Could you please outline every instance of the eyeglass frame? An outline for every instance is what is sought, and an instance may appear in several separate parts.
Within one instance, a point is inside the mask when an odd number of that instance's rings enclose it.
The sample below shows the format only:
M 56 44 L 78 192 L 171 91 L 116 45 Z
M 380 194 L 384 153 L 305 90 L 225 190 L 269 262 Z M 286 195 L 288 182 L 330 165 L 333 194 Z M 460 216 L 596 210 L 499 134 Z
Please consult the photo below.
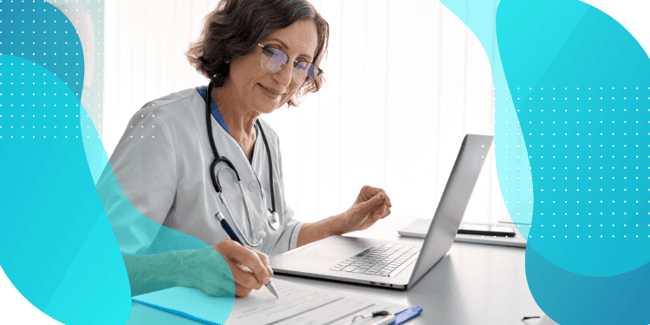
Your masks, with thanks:
M 267 49 L 267 48 L 271 48 L 280 51 L 285 54 L 285 55 L 287 59 L 281 69 L 275 72 L 270 71 L 264 66 L 263 61 L 264 60 L 263 56 L 261 57 L 261 61 L 260 62 L 263 68 L 267 71 L 272 73 L 276 73 L 282 71 L 289 63 L 289 61 L 295 61 L 296 65 L 294 65 L 294 72 L 295 74 L 295 69 L 297 65 L 297 63 L 304 62 L 306 62 L 314 66 L 318 71 L 318 76 L 315 78 L 311 78 L 307 75 L 304 80 L 303 83 L 310 79 L 314 80 L 320 76 L 324 74 L 324 72 L 322 69 L 311 62 L 303 60 L 301 61 L 297 61 L 294 59 L 290 59 L 288 54 L 281 49 L 273 46 L 268 45 L 264 45 L 260 43 L 256 44 L 263 49 L 261 50 L 263 51 Z M 264 55 L 264 52 L 261 54 Z

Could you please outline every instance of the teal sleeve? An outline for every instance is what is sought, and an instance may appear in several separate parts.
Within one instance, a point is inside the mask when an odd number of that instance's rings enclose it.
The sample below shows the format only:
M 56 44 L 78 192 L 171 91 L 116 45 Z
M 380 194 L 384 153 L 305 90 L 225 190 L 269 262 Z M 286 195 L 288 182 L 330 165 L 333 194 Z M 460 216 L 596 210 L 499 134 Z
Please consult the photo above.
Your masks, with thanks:
M 190 250 L 184 251 L 175 251 L 158 254 L 141 256 L 133 255 L 123 255 L 124 261 L 127 271 L 131 288 L 131 295 L 135 296 L 172 287 L 177 286 L 184 286 L 182 260 L 194 251 Z

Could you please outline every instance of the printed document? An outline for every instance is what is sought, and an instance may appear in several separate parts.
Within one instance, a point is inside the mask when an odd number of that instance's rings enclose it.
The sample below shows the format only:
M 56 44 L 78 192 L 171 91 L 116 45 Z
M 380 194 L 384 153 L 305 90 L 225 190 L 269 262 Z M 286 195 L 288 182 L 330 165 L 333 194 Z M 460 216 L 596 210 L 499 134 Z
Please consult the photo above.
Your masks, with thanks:
M 252 292 L 249 297 L 235 299 L 234 307 L 225 325 L 254 324 L 302 325 L 315 324 L 325 324 L 340 325 L 349 323 L 355 315 L 364 315 L 377 311 L 386 310 L 394 314 L 408 307 L 376 301 L 359 296 L 349 296 L 333 291 L 325 290 L 281 280 L 273 279 L 274 285 L 278 291 L 280 299 L 275 298 L 266 288 Z M 379 318 L 373 319 L 358 319 L 352 324 L 359 325 L 377 322 Z
M 385 310 L 394 314 L 406 309 L 405 306 L 378 301 L 361 296 L 346 295 L 335 291 L 320 289 L 273 278 L 273 283 L 279 294 L 279 299 L 274 296 L 265 288 L 251 292 L 250 296 L 243 298 L 235 298 L 232 310 L 225 323 L 227 325 L 263 324 L 270 325 L 346 325 L 357 315 L 367 315 L 373 312 Z M 209 324 L 220 324 L 228 311 L 223 308 L 228 307 L 233 300 L 227 299 L 210 297 L 195 289 L 176 287 L 133 297 L 134 302 L 143 304 L 198 321 Z M 378 321 L 381 317 L 363 319 L 359 318 L 352 324 L 357 325 L 371 324 Z

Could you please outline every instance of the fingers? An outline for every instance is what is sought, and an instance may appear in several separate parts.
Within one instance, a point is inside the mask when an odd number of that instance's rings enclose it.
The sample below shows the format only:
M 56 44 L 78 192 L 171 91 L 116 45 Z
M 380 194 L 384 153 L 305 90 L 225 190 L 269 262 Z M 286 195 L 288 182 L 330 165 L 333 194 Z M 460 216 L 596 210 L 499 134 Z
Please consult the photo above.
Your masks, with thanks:
M 377 208 L 376 213 L 376 219 L 382 219 L 386 217 L 391 213 L 390 209 L 392 206 L 391 200 L 383 189 L 377 189 L 378 191 L 378 196 L 380 193 L 383 197 L 382 204 Z
M 249 295 L 252 290 L 253 289 L 247 288 L 242 286 L 237 283 L 235 283 L 235 293 L 236 297 L 245 297 Z
M 236 284 L 241 286 L 247 289 L 254 290 L 260 290 L 263 286 L 249 269 L 241 265 L 232 265 L 231 270 Z
M 379 219 L 383 218 L 389 214 L 390 214 L 390 203 L 388 198 L 384 191 L 380 189 L 376 189 L 376 194 L 370 198 L 362 202 L 357 203 L 352 207 L 351 214 L 350 224 L 365 225 L 356 230 L 361 230 L 366 228 L 370 225 L 375 223 Z M 367 186 L 363 190 L 369 191 L 373 191 L 374 188 Z M 356 226 L 351 228 L 357 228 Z
M 390 214 L 390 208 L 392 207 L 392 203 L 386 192 L 382 189 L 366 185 L 362 189 L 355 203 L 356 208 L 354 212 L 356 216 L 360 217 L 363 216 L 364 218 L 369 217 L 373 223 L 379 219 L 384 218 Z
M 269 278 L 273 276 L 273 269 L 272 271 L 270 260 L 266 254 L 258 251 L 250 247 L 246 247 L 251 250 L 258 255 L 258 257 L 268 273 Z
M 372 217 L 373 221 L 373 223 L 380 219 L 384 219 L 385 218 L 389 215 L 391 214 L 391 212 L 390 208 L 385 207 L 381 206 L 382 207 L 378 207 Z
M 267 270 L 270 277 L 272 277 L 274 274 L 273 269 L 272 271 L 270 260 L 267 255 L 263 253 L 256 250 L 255 251 L 262 262 L 265 266 Z
M 374 214 L 377 210 L 379 208 L 383 205 L 385 197 L 384 193 L 378 193 L 369 199 L 356 205 L 357 213 L 364 215 L 370 215 Z
M 382 193 L 384 198 L 384 205 L 389 208 L 392 207 L 392 203 L 390 199 L 386 193 L 383 189 L 366 185 L 362 188 L 361 192 L 359 196 L 360 198 L 362 197 L 366 198 L 366 200 L 376 196 L 378 194 Z
M 391 209 L 389 208 L 385 210 L 383 214 L 382 214 L 380 218 L 382 219 L 385 218 L 391 214 Z
M 260 289 L 264 284 L 268 284 L 273 273 L 270 267 L 270 261 L 266 255 L 250 247 L 243 246 L 236 242 L 231 240 L 224 240 L 218 244 L 220 253 L 224 256 L 230 267 L 236 284 L 237 284 L 247 289 L 254 290 Z
M 261 253 L 250 247 L 245 247 L 245 252 L 237 256 L 237 261 L 242 265 L 248 268 L 253 274 L 261 286 L 262 285 L 267 284 L 270 280 L 272 273 L 268 269 L 266 263 L 262 262 L 262 259 L 265 259 L 269 265 L 268 258 L 265 254 Z

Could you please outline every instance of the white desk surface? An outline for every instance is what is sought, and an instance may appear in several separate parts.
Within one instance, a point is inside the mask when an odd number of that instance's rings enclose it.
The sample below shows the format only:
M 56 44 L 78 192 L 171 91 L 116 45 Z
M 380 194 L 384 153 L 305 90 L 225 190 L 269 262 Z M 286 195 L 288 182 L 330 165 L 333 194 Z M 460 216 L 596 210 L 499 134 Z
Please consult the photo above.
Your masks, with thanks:
M 290 280 L 303 284 L 330 289 L 357 295 L 365 295 L 377 299 L 402 305 L 423 307 L 422 314 L 408 322 L 409 325 L 430 324 L 462 325 L 479 324 L 516 324 L 527 325 L 521 319 L 525 316 L 540 316 L 544 314 L 534 300 L 528 288 L 525 273 L 525 248 L 520 248 L 455 242 L 449 253 L 416 283 L 413 287 L 406 291 L 357 285 L 287 276 L 275 276 L 281 279 Z M 409 224 L 416 218 L 391 216 L 363 232 L 351 233 L 350 236 L 380 238 L 399 241 L 420 243 L 422 239 L 402 238 L 397 235 L 397 229 Z M 163 322 L 167 323 L 195 325 L 199 323 L 134 303 L 131 317 L 127 324 L 153 324 Z

